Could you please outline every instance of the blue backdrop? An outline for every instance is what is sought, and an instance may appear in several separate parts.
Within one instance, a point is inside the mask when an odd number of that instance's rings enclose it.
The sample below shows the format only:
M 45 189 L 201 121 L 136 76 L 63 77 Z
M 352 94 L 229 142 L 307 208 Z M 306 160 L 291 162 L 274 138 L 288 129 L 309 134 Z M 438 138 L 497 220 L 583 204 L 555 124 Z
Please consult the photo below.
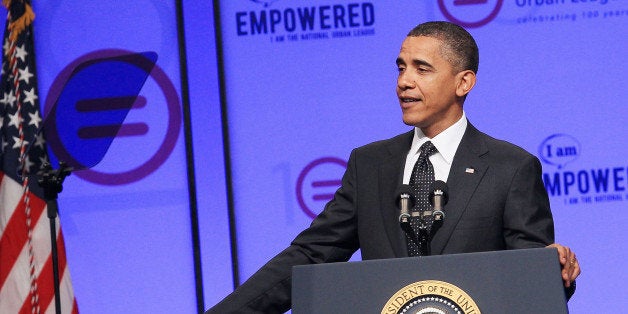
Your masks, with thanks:
M 478 83 L 464 104 L 468 118 L 481 130 L 521 146 L 540 157 L 555 219 L 558 241 L 575 249 L 584 270 L 570 305 L 571 313 L 620 312 L 626 307 L 626 273 L 621 266 L 628 257 L 621 244 L 627 235 L 628 184 L 626 102 L 627 6 L 620 0 L 563 1 L 519 0 L 453 1 L 322 1 L 252 0 L 220 1 L 220 32 L 222 39 L 227 124 L 222 123 L 213 7 L 207 1 L 183 1 L 188 80 L 182 81 L 174 2 L 150 0 L 126 1 L 61 1 L 33 1 L 40 98 L 45 106 L 52 106 L 68 78 L 67 73 L 79 62 L 117 53 L 155 51 L 159 58 L 141 93 L 146 105 L 130 111 L 125 123 L 143 123 L 148 127 L 144 135 L 117 137 L 103 161 L 92 169 L 70 176 L 60 197 L 61 224 L 65 234 L 68 263 L 81 313 L 155 313 L 194 312 L 196 308 L 187 168 L 183 132 L 185 127 L 193 132 L 195 183 L 200 226 L 204 298 L 206 309 L 230 292 L 233 286 L 226 198 L 227 183 L 233 186 L 240 274 L 242 281 L 283 248 L 319 212 L 337 186 L 352 148 L 409 130 L 403 125 L 394 90 L 398 49 L 409 28 L 427 20 L 449 20 L 465 26 L 477 40 L 481 53 Z M 232 181 L 225 181 L 223 125 L 228 127 Z M 182 86 L 189 88 L 191 124 L 182 123 Z

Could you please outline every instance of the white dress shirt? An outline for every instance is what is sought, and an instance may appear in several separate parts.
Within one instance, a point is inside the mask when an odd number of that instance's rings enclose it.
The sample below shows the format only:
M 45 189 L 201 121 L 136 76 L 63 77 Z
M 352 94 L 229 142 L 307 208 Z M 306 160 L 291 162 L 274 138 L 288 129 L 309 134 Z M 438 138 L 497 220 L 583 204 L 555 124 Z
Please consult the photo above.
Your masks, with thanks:
M 431 141 L 438 151 L 428 158 L 434 167 L 435 176 L 435 180 L 440 180 L 447 182 L 448 177 L 454 156 L 466 129 L 468 123 L 464 111 L 461 118 L 458 121 L 448 128 L 431 139 L 424 135 L 420 128 L 415 127 L 415 131 L 411 147 L 407 155 L 403 179 L 403 184 L 408 184 L 410 179 L 413 168 L 420 155 L 420 147 L 427 141 Z

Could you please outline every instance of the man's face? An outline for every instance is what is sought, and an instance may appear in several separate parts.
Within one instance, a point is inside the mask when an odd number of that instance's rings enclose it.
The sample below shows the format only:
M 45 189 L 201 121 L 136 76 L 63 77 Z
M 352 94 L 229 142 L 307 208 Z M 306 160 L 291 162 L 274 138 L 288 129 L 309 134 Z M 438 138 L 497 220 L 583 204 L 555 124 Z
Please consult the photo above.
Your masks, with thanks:
M 429 137 L 433 137 L 460 119 L 462 112 L 462 98 L 457 96 L 456 91 L 460 84 L 461 73 L 456 73 L 453 67 L 440 53 L 441 40 L 430 37 L 420 36 L 418 37 L 408 37 L 403 41 L 397 61 L 399 71 L 396 90 L 403 115 L 403 120 L 405 124 L 418 127 Z

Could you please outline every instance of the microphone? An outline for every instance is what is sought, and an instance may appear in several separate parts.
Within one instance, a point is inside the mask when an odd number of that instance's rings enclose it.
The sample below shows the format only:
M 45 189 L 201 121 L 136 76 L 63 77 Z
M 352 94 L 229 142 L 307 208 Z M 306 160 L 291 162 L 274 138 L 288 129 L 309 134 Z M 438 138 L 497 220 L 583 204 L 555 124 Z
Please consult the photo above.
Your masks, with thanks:
M 446 204 L 448 200 L 448 188 L 445 182 L 440 180 L 434 181 L 431 191 L 430 198 L 430 202 L 434 209 L 433 216 L 435 221 L 440 221 L 444 220 L 445 216 L 443 209 Z
M 414 206 L 414 197 L 409 186 L 410 185 L 403 184 L 399 189 L 397 195 L 397 204 L 400 210 L 399 222 L 402 229 L 406 232 L 414 236 L 414 232 L 410 224 L 411 213 L 410 215 L 411 208 Z

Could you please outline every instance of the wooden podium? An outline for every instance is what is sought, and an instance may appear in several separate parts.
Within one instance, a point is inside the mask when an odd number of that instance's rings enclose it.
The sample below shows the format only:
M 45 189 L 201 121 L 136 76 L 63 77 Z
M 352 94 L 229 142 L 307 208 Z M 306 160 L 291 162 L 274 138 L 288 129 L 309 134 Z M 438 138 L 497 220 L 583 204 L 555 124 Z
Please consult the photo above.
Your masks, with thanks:
M 483 314 L 520 313 L 550 314 L 568 313 L 557 253 L 554 248 L 530 249 L 379 260 L 299 266 L 293 267 L 292 298 L 292 313 L 298 314 L 319 313 L 450 313 Z

